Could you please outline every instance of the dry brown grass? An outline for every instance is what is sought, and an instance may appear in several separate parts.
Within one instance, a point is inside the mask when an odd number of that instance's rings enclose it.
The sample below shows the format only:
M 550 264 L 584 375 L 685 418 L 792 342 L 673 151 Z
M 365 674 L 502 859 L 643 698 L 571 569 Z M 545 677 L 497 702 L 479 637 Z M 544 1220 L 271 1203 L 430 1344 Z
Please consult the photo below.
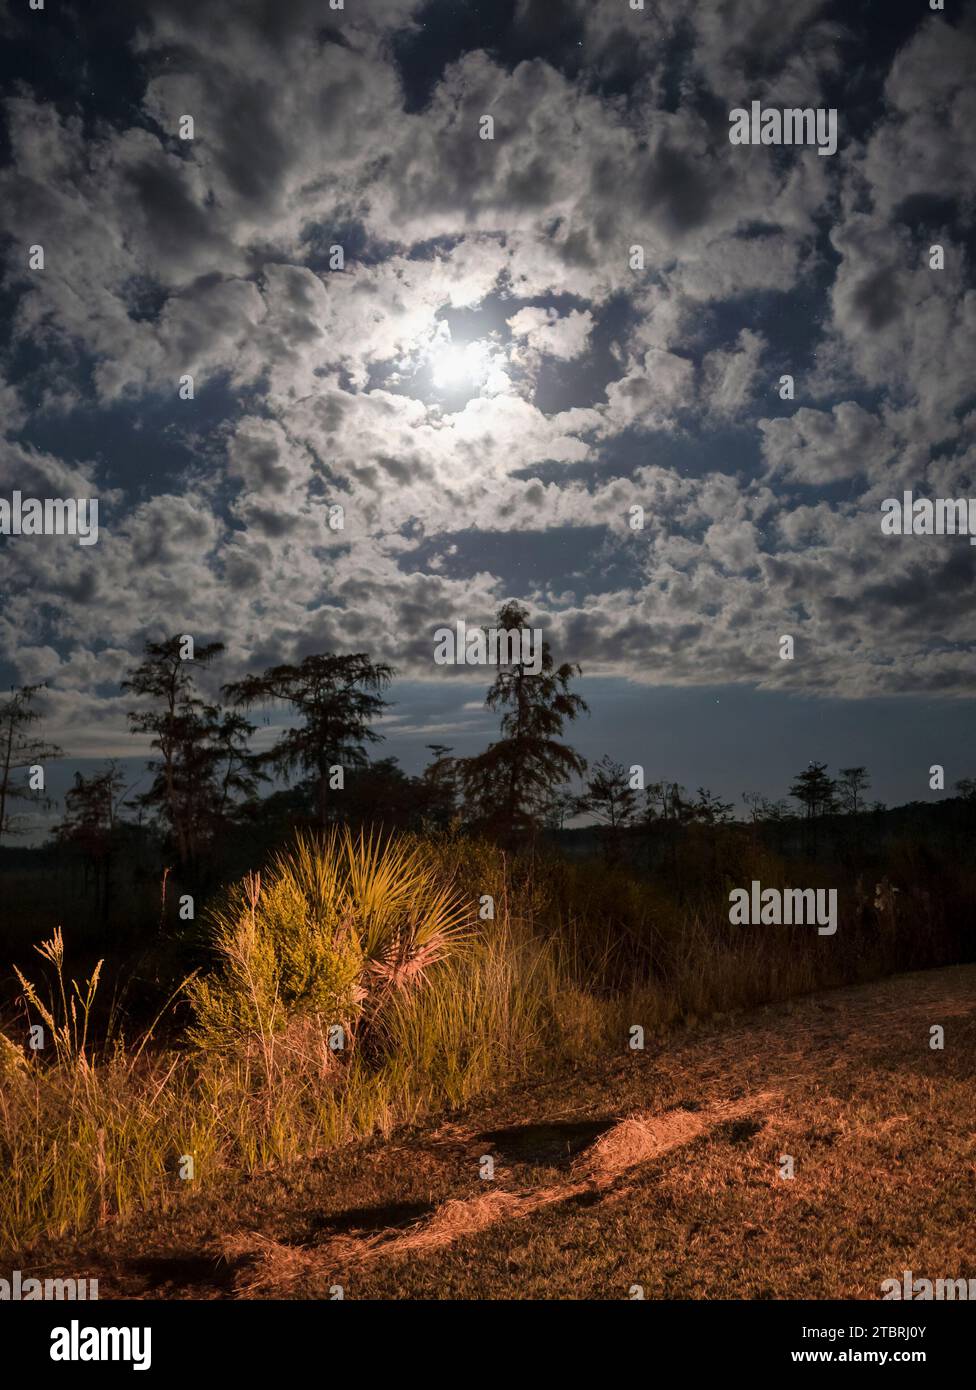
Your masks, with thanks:
M 347 1298 L 623 1298 L 639 1283 L 648 1298 L 878 1298 L 881 1280 L 907 1267 L 922 1275 L 974 1277 L 976 1139 L 976 967 L 966 965 L 840 990 L 690 1031 L 645 1054 L 626 1053 L 563 1079 L 524 1083 L 439 1125 L 420 1125 L 251 1182 L 218 1200 L 185 1209 L 177 1221 L 99 1234 L 95 1245 L 37 1249 L 36 1263 L 74 1258 L 76 1270 L 97 1275 L 107 1296 L 326 1297 L 340 1284 Z M 610 1125 L 587 1146 L 563 1157 L 498 1139 L 494 1183 L 478 1178 L 486 1132 L 516 1135 L 555 1124 L 598 1122 Z M 946 1026 L 945 1051 L 928 1048 L 930 1024 Z M 782 1153 L 795 1156 L 796 1179 L 784 1182 L 778 1171 Z
M 257 1297 L 275 1288 L 280 1293 L 303 1280 L 328 1277 L 338 1267 L 358 1267 L 379 1256 L 390 1259 L 436 1250 L 483 1231 L 497 1223 L 528 1218 L 547 1208 L 591 1192 L 595 1197 L 636 1168 L 702 1136 L 721 1123 L 747 1116 L 764 1116 L 778 1098 L 772 1091 L 736 1102 L 713 1105 L 699 1112 L 678 1109 L 659 1114 L 631 1115 L 612 1126 L 574 1166 L 566 1181 L 529 1189 L 487 1191 L 469 1199 L 446 1199 L 429 1217 L 401 1235 L 391 1229 L 368 1238 L 343 1237 L 326 1242 L 322 1247 L 301 1249 L 270 1241 L 259 1233 L 236 1233 L 217 1242 L 221 1257 L 239 1266 L 234 1286 L 241 1296 Z

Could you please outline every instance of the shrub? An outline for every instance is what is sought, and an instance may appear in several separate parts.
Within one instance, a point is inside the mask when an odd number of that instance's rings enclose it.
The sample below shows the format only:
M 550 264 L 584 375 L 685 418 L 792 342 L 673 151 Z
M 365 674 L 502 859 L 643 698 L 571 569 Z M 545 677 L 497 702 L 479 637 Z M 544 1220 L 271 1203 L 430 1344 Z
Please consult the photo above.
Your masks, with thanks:
M 309 1027 L 340 1025 L 351 1043 L 381 1031 L 390 1002 L 424 984 L 431 967 L 462 946 L 470 935 L 474 908 L 452 877 L 445 877 L 419 842 L 359 835 L 342 828 L 322 840 L 299 836 L 293 848 L 277 856 L 266 875 L 248 875 L 209 914 L 218 970 L 208 978 L 192 981 L 188 992 L 195 1016 L 192 1039 L 204 1048 L 239 1048 L 287 1034 L 307 1034 Z

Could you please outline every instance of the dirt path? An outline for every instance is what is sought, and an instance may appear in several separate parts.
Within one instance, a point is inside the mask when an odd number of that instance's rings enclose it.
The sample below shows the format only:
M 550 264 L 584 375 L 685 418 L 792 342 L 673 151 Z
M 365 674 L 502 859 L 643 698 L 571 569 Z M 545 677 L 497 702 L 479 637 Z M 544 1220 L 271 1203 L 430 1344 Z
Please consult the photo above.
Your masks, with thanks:
M 565 1180 L 547 1186 L 488 1190 L 472 1198 L 445 1200 L 428 1217 L 402 1232 L 393 1227 L 372 1235 L 337 1236 L 310 1250 L 288 1247 L 254 1233 L 229 1236 L 219 1244 L 222 1256 L 241 1265 L 234 1283 L 238 1292 L 252 1296 L 282 1291 L 303 1278 L 328 1275 L 340 1266 L 347 1271 L 375 1259 L 394 1258 L 439 1249 L 501 1222 L 527 1218 L 569 1200 L 588 1195 L 598 1198 L 632 1169 L 697 1139 L 724 1123 L 766 1114 L 779 1097 L 768 1091 L 741 1101 L 708 1106 L 696 1111 L 679 1108 L 659 1114 L 637 1114 L 612 1124 L 572 1166 Z M 579 1128 L 563 1124 L 564 1133 Z
M 234 1287 L 239 1296 L 261 1296 L 322 1278 L 349 1277 L 365 1264 L 428 1254 L 502 1223 L 523 1221 L 576 1199 L 620 1201 L 644 1166 L 719 1132 L 745 1141 L 767 1130 L 767 1140 L 787 1111 L 788 1100 L 873 1063 L 877 1055 L 902 1046 L 921 1063 L 928 1060 L 931 1027 L 938 1023 L 952 1039 L 954 1022 L 976 1018 L 976 967 L 895 978 L 870 986 L 816 996 L 771 1014 L 767 1009 L 722 1032 L 674 1044 L 639 1065 L 642 1090 L 664 1090 L 685 1077 L 687 1097 L 660 1109 L 641 1109 L 612 1121 L 566 1118 L 573 1108 L 574 1088 L 564 1082 L 550 1088 L 558 1114 L 487 1133 L 456 1125 L 443 1126 L 430 1136 L 431 1148 L 448 1141 L 469 1151 L 514 1156 L 517 1161 L 474 1196 L 443 1200 L 423 1217 L 409 1224 L 331 1235 L 310 1246 L 287 1245 L 252 1233 L 237 1232 L 220 1242 L 220 1251 L 235 1267 Z M 517 1182 L 520 1169 L 533 1160 L 533 1144 L 542 1162 L 556 1158 L 561 1138 L 569 1161 L 556 1181 L 535 1185 Z M 880 1137 L 925 1117 L 894 1112 L 847 1130 L 847 1139 Z

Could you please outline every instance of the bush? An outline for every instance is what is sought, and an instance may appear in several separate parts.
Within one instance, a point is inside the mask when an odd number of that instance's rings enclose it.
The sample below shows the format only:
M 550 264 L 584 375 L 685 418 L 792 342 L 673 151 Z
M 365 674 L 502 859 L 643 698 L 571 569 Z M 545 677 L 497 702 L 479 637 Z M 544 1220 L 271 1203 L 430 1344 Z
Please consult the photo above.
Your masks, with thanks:
M 267 875 L 249 875 L 208 913 L 218 968 L 211 977 L 193 981 L 188 990 L 195 1017 L 192 1039 L 204 1048 L 231 1049 L 320 1026 L 341 1026 L 350 1044 L 380 1032 L 392 1001 L 423 984 L 431 968 L 469 939 L 474 915 L 471 900 L 442 872 L 420 842 L 356 835 L 342 828 L 323 840 L 299 837 L 293 848 L 275 858 Z

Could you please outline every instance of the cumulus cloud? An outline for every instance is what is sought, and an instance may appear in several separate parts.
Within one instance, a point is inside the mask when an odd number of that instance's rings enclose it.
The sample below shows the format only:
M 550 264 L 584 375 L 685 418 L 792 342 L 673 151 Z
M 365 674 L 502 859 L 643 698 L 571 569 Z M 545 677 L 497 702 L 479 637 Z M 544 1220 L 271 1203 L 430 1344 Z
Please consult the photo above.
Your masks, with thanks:
M 574 310 L 562 316 L 553 308 L 526 307 L 520 310 L 507 321 L 513 337 L 523 341 L 527 349 L 563 360 L 569 360 L 579 356 L 586 348 L 594 321 L 590 311 L 581 312 Z
M 829 412 L 800 407 L 792 416 L 759 420 L 758 425 L 763 437 L 762 452 L 771 472 L 800 483 L 815 485 L 864 476 L 873 477 L 889 463 L 893 447 L 892 437 L 880 420 L 855 402 L 847 401 L 837 405 Z
M 410 60 L 424 45 L 424 6 L 395 0 L 329 13 L 312 0 L 286 5 L 164 0 L 133 25 L 123 52 L 142 84 L 133 110 L 82 111 L 22 82 L 4 101 L 10 156 L 0 173 L 5 286 L 13 306 L 0 382 L 3 490 L 100 497 L 102 536 L 90 554 L 65 537 L 21 538 L 0 547 L 0 650 L 19 680 L 47 679 L 63 726 L 101 739 L 124 712 L 111 692 L 145 639 L 181 629 L 227 643 L 226 674 L 327 646 L 373 650 L 417 677 L 431 677 L 431 629 L 457 615 L 481 622 L 516 589 L 540 612 L 555 647 L 597 672 L 647 680 L 788 686 L 800 677 L 769 656 L 782 629 L 803 635 L 807 691 L 852 695 L 968 689 L 970 547 L 888 545 L 877 527 L 879 499 L 906 486 L 952 494 L 971 485 L 976 296 L 964 241 L 973 213 L 973 7 L 953 22 L 928 14 L 876 72 L 877 117 L 843 120 L 839 155 L 729 145 L 727 109 L 750 101 L 818 106 L 838 86 L 859 36 L 821 1 L 738 0 L 645 8 L 520 0 L 503 36 Z M 478 373 L 437 386 L 444 353 L 472 346 Z M 770 416 L 768 389 L 782 371 L 796 375 L 799 399 Z M 945 245 L 945 270 L 930 269 L 931 243 Z M 44 271 L 29 268 L 28 247 L 44 245 Z M 194 115 L 194 140 L 178 138 L 183 114 Z M 194 377 L 195 400 L 178 398 L 184 376 Z

